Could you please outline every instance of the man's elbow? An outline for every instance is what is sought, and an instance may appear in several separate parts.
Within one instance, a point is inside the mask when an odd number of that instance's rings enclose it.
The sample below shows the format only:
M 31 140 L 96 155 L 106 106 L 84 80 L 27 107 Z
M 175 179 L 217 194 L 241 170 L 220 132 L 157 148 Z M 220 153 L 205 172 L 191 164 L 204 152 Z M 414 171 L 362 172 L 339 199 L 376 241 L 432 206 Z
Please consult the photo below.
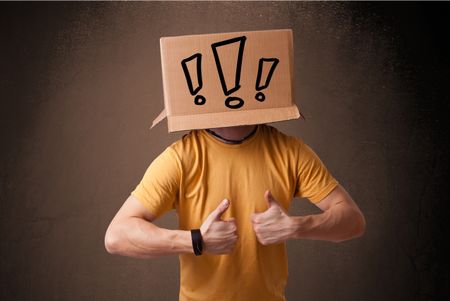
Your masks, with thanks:
M 120 248 L 121 244 L 120 237 L 118 234 L 116 230 L 115 230 L 110 226 L 106 232 L 104 240 L 104 243 L 106 251 L 111 254 L 116 254 L 120 253 Z
M 366 228 L 366 221 L 364 216 L 361 211 L 358 210 L 357 214 L 355 216 L 355 228 L 354 237 L 352 238 L 357 238 L 363 236 L 365 232 Z
M 360 210 L 356 210 L 355 209 L 354 214 L 351 215 L 350 222 L 349 231 L 343 236 L 335 240 L 334 242 L 341 242 L 349 240 L 358 238 L 364 235 L 366 228 L 366 221 L 364 216 Z

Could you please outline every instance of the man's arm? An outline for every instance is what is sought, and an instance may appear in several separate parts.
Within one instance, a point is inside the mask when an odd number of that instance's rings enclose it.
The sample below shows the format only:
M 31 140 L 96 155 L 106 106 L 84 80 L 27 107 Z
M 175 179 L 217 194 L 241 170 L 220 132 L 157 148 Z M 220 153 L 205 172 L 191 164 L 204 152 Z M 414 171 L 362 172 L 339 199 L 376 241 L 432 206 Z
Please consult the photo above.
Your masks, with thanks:
M 364 216 L 351 197 L 343 187 L 339 185 L 323 199 L 315 205 L 321 209 L 324 213 L 312 215 L 292 217 L 293 225 L 293 229 L 292 238 L 300 238 L 326 240 L 336 242 L 340 242 L 362 236 L 365 231 L 366 224 Z
M 156 218 L 135 197 L 130 195 L 113 219 L 108 228 L 105 237 L 105 248 L 109 253 L 139 258 L 154 258 L 164 255 L 188 253 L 193 253 L 190 231 L 174 230 L 165 229 L 158 227 L 151 222 Z
M 138 258 L 155 258 L 165 255 L 194 253 L 192 245 L 191 235 L 190 231 L 164 229 L 157 226 L 151 222 L 156 218 L 134 196 L 130 196 L 125 202 L 111 222 L 107 230 L 105 237 L 105 248 L 109 253 Z M 210 213 L 201 226 L 200 231 L 203 238 L 203 250 L 205 253 L 218 254 L 225 254 L 231 252 L 237 241 L 237 229 L 233 219 L 225 221 L 220 219 L 221 215 L 226 211 L 229 206 L 229 201 L 224 199 L 214 211 Z
M 254 230 L 259 242 L 265 245 L 283 242 L 289 239 L 306 239 L 325 240 L 335 242 L 339 242 L 362 236 L 365 230 L 365 219 L 358 207 L 342 186 L 338 185 L 329 195 L 316 204 L 323 212 L 320 214 L 301 216 L 289 216 L 273 197 L 269 191 L 266 192 L 265 197 L 269 204 L 269 208 L 265 212 L 253 214 L 252 219 Z

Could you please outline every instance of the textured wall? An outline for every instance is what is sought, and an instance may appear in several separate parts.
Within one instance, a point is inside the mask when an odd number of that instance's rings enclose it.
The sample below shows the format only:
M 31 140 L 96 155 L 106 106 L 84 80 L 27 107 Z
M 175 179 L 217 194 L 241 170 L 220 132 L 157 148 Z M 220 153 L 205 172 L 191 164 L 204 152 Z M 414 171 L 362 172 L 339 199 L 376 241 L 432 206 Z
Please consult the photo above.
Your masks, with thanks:
M 290 276 L 286 292 L 287 300 L 431 300 L 448 293 L 449 276 L 443 259 L 449 251 L 442 245 L 449 231 L 445 224 L 445 193 L 449 161 L 445 143 L 449 97 L 443 92 L 449 83 L 448 47 L 440 43 L 446 37 L 448 5 L 338 3 L 258 2 L 190 3 L 149 2 L 143 3 L 1 3 L 0 8 L 0 136 L 1 140 L 0 199 L 1 271 L 0 300 L 176 300 L 178 295 L 178 258 L 170 257 L 153 260 L 140 260 L 108 255 L 103 246 L 104 233 L 112 217 L 141 178 L 149 163 L 170 143 L 182 134 L 168 134 L 164 123 L 149 132 L 148 127 L 163 107 L 159 51 L 159 36 L 280 28 L 293 28 L 295 43 L 296 100 L 307 120 L 276 123 L 277 128 L 300 137 L 313 147 L 331 171 L 352 195 L 367 218 L 367 231 L 363 238 L 338 244 L 318 241 L 290 241 L 288 245 Z M 291 214 L 309 214 L 319 212 L 305 200 L 297 200 Z M 170 213 L 157 222 L 160 226 L 176 228 L 176 214 Z

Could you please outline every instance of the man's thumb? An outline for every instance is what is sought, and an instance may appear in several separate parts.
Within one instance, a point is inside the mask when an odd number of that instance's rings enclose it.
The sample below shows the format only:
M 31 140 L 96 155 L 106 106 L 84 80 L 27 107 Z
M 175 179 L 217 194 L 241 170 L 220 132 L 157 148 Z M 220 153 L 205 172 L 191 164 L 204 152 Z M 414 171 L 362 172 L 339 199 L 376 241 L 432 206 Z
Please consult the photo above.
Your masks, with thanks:
M 224 199 L 218 206 L 213 213 L 213 218 L 216 219 L 220 219 L 221 215 L 226 211 L 229 206 L 230 203 L 228 199 Z
M 278 205 L 277 201 L 275 199 L 271 193 L 271 191 L 269 190 L 267 190 L 264 195 L 265 198 L 269 206 L 270 207 L 275 204 Z

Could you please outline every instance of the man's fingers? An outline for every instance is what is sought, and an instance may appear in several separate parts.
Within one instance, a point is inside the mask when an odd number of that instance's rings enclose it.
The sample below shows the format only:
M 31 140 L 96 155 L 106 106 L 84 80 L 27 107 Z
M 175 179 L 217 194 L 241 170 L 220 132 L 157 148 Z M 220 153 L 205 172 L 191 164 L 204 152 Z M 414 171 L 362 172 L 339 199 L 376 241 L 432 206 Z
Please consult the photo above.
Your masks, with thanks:
M 227 220 L 224 222 L 231 226 L 232 231 L 235 232 L 237 231 L 237 227 L 235 222 L 235 218 L 231 218 Z
M 264 196 L 266 200 L 269 205 L 269 207 L 275 204 L 278 205 L 278 202 L 277 201 L 273 196 L 270 190 L 266 190 L 265 194 L 264 195 Z
M 251 219 L 253 223 L 261 223 L 265 221 L 265 215 L 264 213 L 266 212 L 261 212 L 263 213 L 254 213 L 251 215 Z
M 265 198 L 269 206 L 269 208 L 265 211 L 264 212 L 256 213 L 251 214 L 251 218 L 252 222 L 257 223 L 262 223 L 273 215 L 273 210 L 276 208 L 272 209 L 270 208 L 274 205 L 279 206 L 278 202 L 276 200 L 272 195 L 270 190 L 266 190 L 264 194 L 264 198 Z
M 224 199 L 218 206 L 210 215 L 209 217 L 213 219 L 214 220 L 219 220 L 221 216 L 226 210 L 228 208 L 230 203 L 228 199 Z
M 287 212 L 285 208 L 278 202 L 272 194 L 270 190 L 267 190 L 264 195 L 264 196 L 266 200 L 269 205 L 269 209 L 274 207 L 274 206 L 279 208 L 284 214 L 287 214 Z
M 214 248 L 211 251 L 211 253 L 218 254 L 227 254 L 233 251 L 235 248 L 238 242 L 238 235 L 236 234 L 232 234 L 220 239 L 220 243 L 217 241 Z
M 216 209 L 216 212 L 220 215 L 228 208 L 230 203 L 228 199 L 224 199 L 219 205 Z
M 220 248 L 215 251 L 214 253 L 217 254 L 228 254 L 232 252 L 236 247 L 237 243 L 237 240 L 230 242 L 224 245 Z
M 224 221 L 216 221 L 212 227 L 211 228 L 212 230 L 221 232 L 226 233 L 236 233 L 237 231 L 237 227 L 235 223 L 234 222 Z
M 279 209 L 275 208 L 276 207 L 272 207 L 263 212 L 251 214 L 251 219 L 253 223 L 264 223 L 271 222 L 271 221 L 279 216 Z

